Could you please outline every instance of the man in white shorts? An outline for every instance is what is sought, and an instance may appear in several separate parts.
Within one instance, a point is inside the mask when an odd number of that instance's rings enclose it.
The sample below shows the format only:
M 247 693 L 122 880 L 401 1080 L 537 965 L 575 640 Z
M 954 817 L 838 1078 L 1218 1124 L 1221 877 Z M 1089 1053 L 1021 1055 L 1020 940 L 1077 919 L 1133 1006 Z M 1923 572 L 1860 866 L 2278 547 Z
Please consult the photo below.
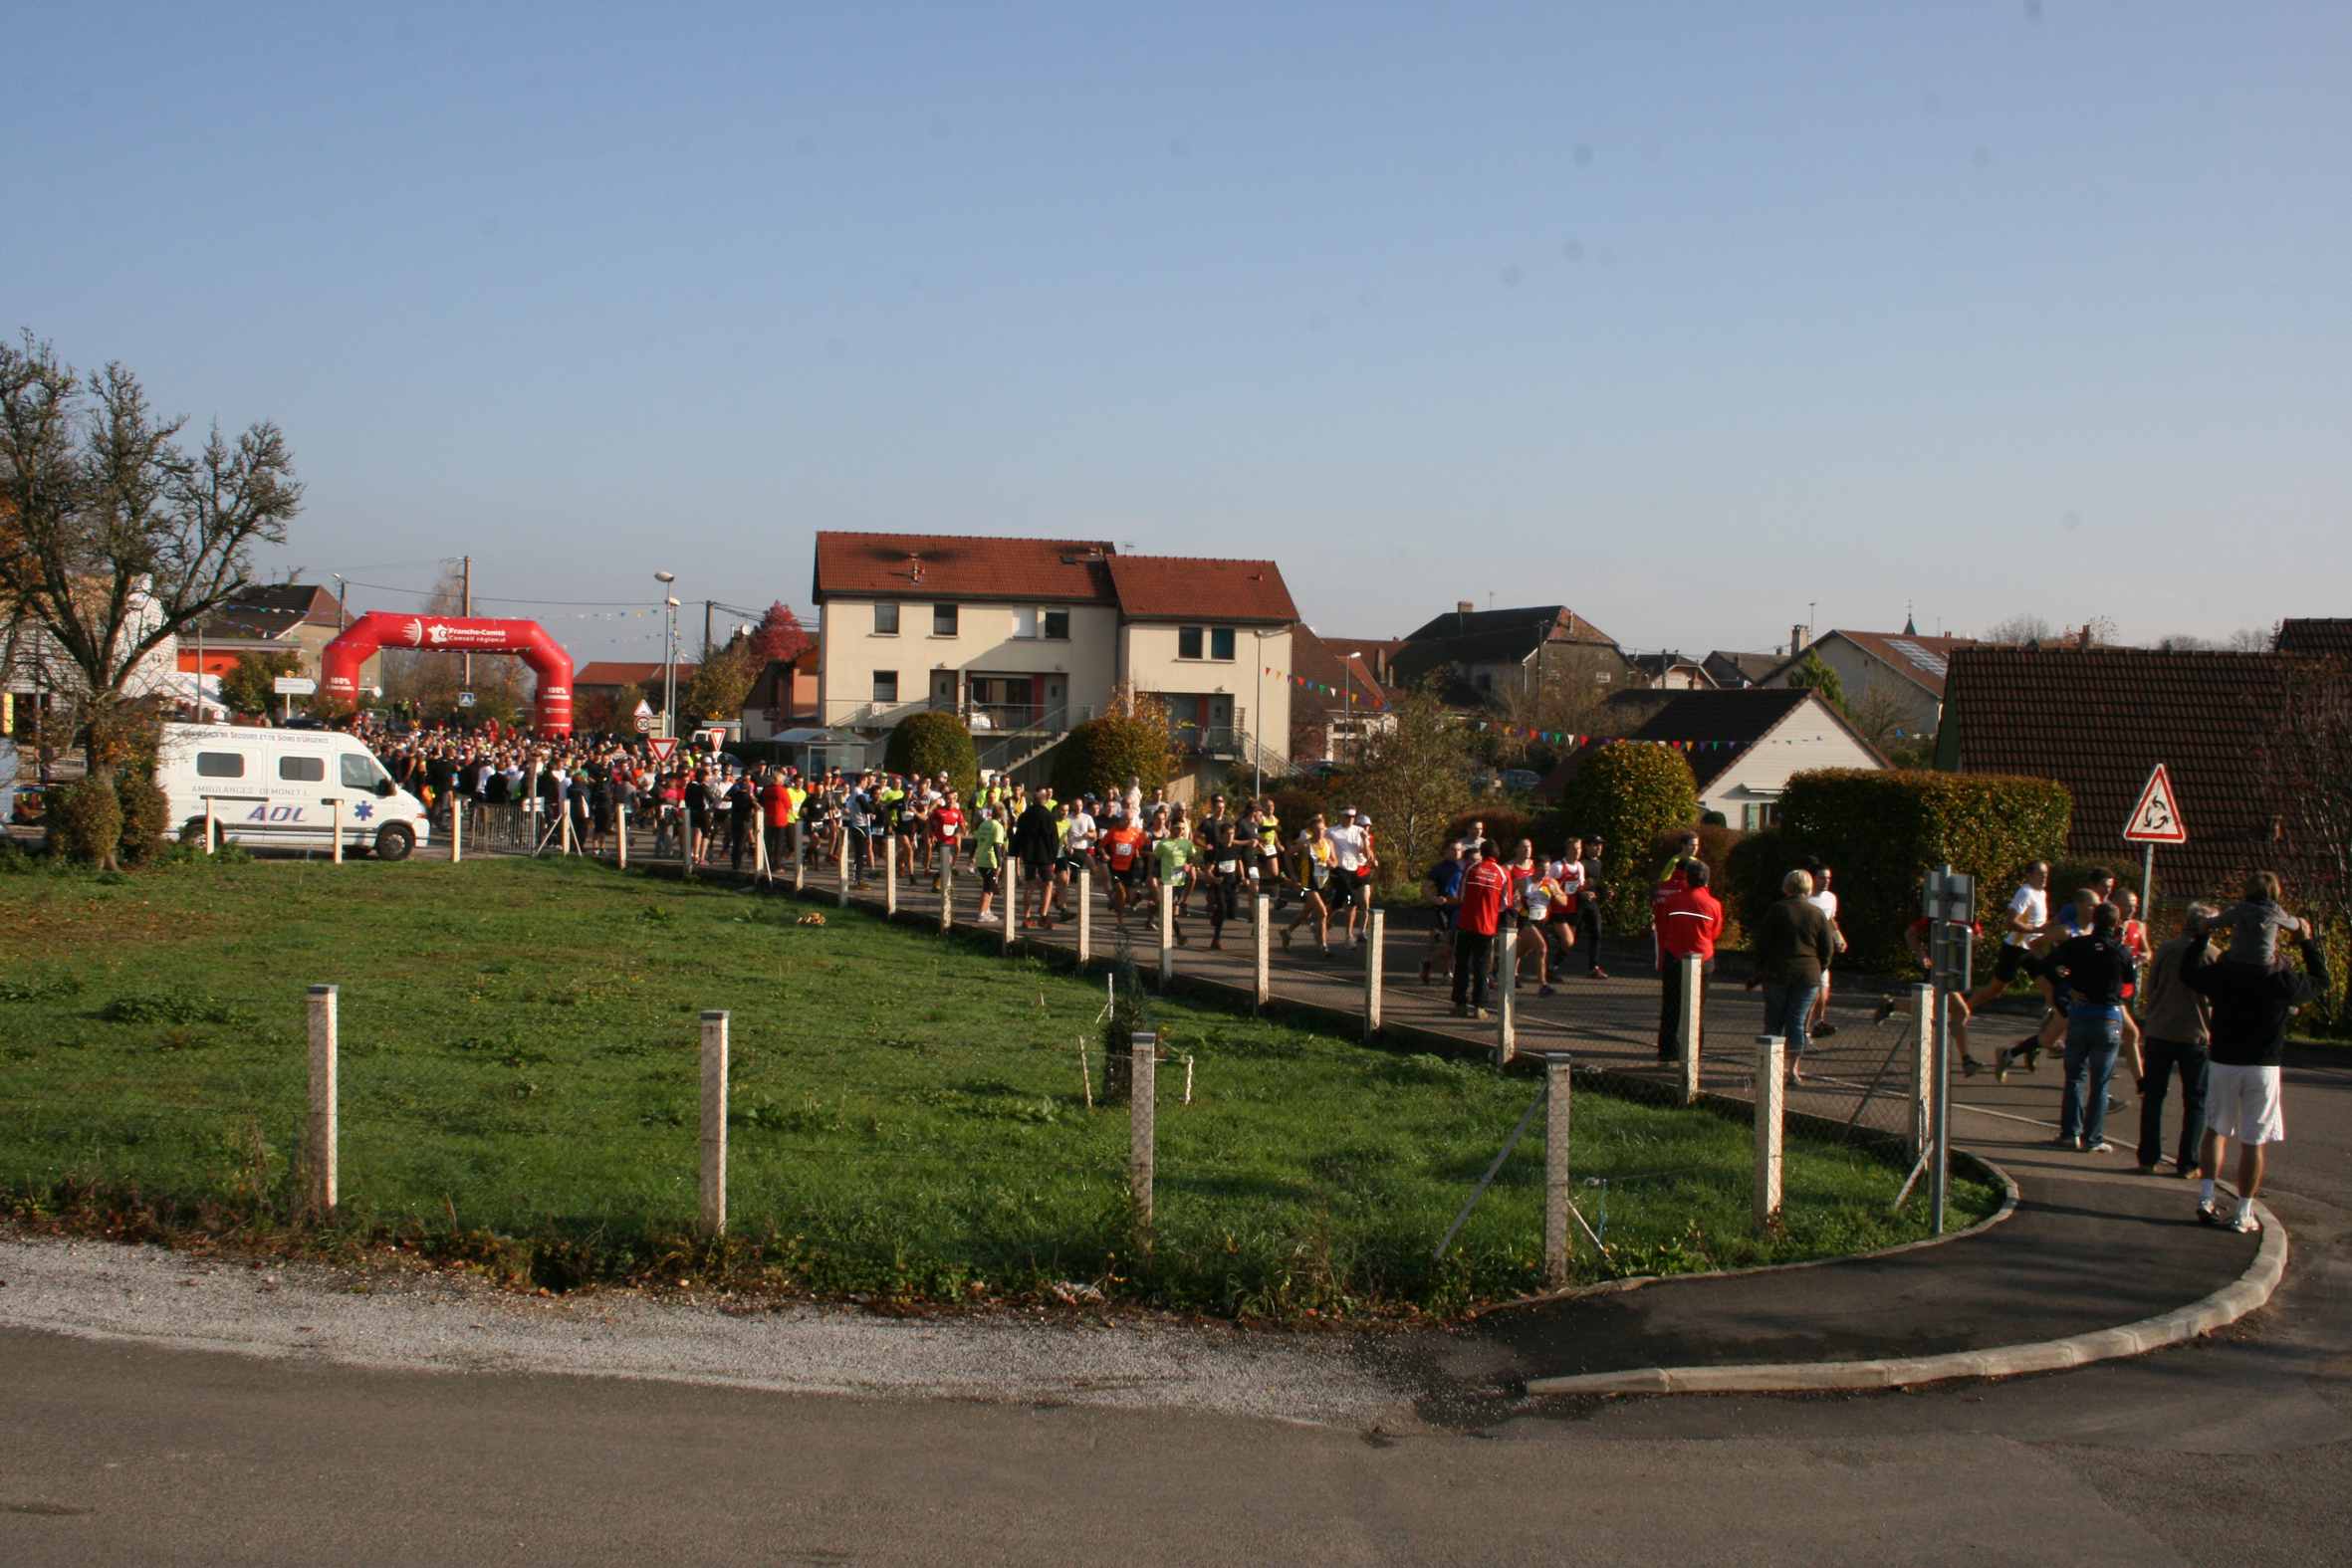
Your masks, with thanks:
M 2207 944 L 2193 944 L 2183 956 L 2182 979 L 2190 989 L 2211 1000 L 2211 1060 L 2198 1213 L 2201 1222 L 2247 1233 L 2261 1229 L 2252 1212 L 2265 1172 L 2267 1145 L 2283 1140 L 2280 1064 L 2288 1025 L 2296 1009 L 2327 994 L 2330 986 L 2324 950 L 2307 935 L 2301 945 L 2302 968 L 2299 972 L 2282 959 L 2266 966 L 2211 960 Z M 2225 1218 L 2216 1202 L 2217 1183 L 2233 1139 L 2240 1144 L 2235 1215 Z

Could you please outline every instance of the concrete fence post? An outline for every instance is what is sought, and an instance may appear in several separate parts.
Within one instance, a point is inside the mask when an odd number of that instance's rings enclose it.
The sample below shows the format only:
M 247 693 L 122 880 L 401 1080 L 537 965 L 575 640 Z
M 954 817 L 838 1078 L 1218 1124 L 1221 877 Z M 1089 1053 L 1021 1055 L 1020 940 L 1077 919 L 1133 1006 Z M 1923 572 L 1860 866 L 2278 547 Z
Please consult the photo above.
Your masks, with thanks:
M 1572 1191 L 1569 1162 L 1572 1086 L 1570 1057 L 1555 1053 L 1545 1059 L 1546 1090 L 1544 1204 L 1544 1276 L 1547 1287 L 1558 1288 L 1567 1283 L 1570 1258 L 1569 1210 Z
M 1364 1039 L 1369 1040 L 1378 1037 L 1382 1026 L 1382 996 L 1384 981 L 1384 910 L 1376 908 L 1368 912 L 1365 936 L 1363 1021 Z M 1258 944 L 1263 951 L 1264 938 L 1261 934 Z
M 1132 1034 L 1129 1094 L 1131 1122 L 1130 1185 L 1136 1231 L 1147 1242 L 1153 1225 L 1156 1112 L 1156 1072 L 1157 1034 L 1140 1032 Z
M 806 885 L 806 852 L 803 826 L 796 820 L 792 827 L 791 842 L 794 888 L 796 894 L 804 893 Z
M 628 808 L 624 802 L 615 805 L 616 847 L 617 870 L 627 870 L 629 839 Z
M 578 853 L 569 796 L 559 801 L 560 821 L 559 825 L 560 841 L 560 853 L 568 858 Z
M 762 885 L 769 883 L 773 875 L 768 849 L 769 830 L 763 809 L 756 812 L 751 829 L 751 835 L 754 857 L 755 879 Z
M 1935 1069 L 1936 992 L 1932 984 L 1912 987 L 1912 1123 L 1908 1145 L 1910 1156 L 1915 1161 L 1927 1155 L 1934 1135 L 1937 1087 Z
M 450 863 L 454 865 L 463 863 L 463 800 L 462 796 L 452 801 L 450 824 Z
M 1075 883 L 1076 897 L 1075 962 L 1080 969 L 1087 967 L 1091 959 L 1091 870 L 1081 867 L 1076 874 Z M 1008 890 L 1005 900 L 1009 911 L 1015 902 L 1016 894 Z M 1004 881 L 1001 867 L 1000 878 Z
M 344 860 L 345 817 L 343 799 L 339 796 L 332 799 L 332 829 L 333 833 L 332 862 L 341 865 Z
M 1679 991 L 1676 1026 L 1682 1102 L 1687 1106 L 1698 1100 L 1704 1019 L 1703 989 L 1705 985 L 1704 962 L 1696 956 L 1686 956 L 1672 961 L 1678 964 Z
M 885 888 L 884 892 L 885 914 L 887 918 L 894 918 L 898 910 L 898 834 L 892 833 L 885 836 Z
M 1495 980 L 1498 1059 L 1501 1064 L 1509 1064 L 1516 1057 L 1516 1018 L 1514 983 L 1517 976 L 1517 929 L 1507 921 L 1498 934 L 1499 969 Z
M 1272 914 L 1270 897 L 1262 893 L 1254 897 L 1253 956 L 1254 972 L 1254 1008 L 1263 1008 L 1269 1002 L 1271 995 L 1270 943 Z
M 217 851 L 217 820 L 212 797 L 204 796 L 203 834 L 204 854 L 211 855 Z
M 312 1210 L 322 1216 L 331 1216 L 339 1203 L 339 1114 L 338 1095 L 339 1043 L 338 987 L 331 985 L 312 985 L 308 990 L 309 1081 L 306 1151 L 308 1182 L 306 1196 Z
M 1014 896 L 1001 897 L 998 913 L 1000 923 L 1002 952 L 1008 956 L 1012 955 L 1016 942 L 1016 932 L 1018 917 L 1018 898 Z M 952 859 L 949 868 L 943 875 L 953 877 Z
M 1781 1035 L 1759 1035 L 1755 1104 L 1756 1165 L 1755 1178 L 1755 1219 L 1758 1230 L 1769 1230 L 1779 1222 L 1782 1205 L 1782 1164 L 1785 1091 L 1783 1081 L 1785 1042 Z
M 723 1233 L 726 1226 L 727 1188 L 727 1128 L 730 1012 L 724 1009 L 712 1009 L 701 1012 L 700 1203 L 700 1226 L 703 1235 L 715 1237 Z
M 955 887 L 953 870 L 951 866 L 943 871 L 940 881 L 940 905 L 939 928 L 943 934 L 952 929 L 954 908 Z
M 1173 887 L 1164 881 L 1158 888 L 1158 977 L 1164 987 L 1172 978 L 1175 913 Z
M 849 901 L 849 858 L 848 831 L 845 826 L 836 834 L 836 849 L 837 907 L 846 908 Z

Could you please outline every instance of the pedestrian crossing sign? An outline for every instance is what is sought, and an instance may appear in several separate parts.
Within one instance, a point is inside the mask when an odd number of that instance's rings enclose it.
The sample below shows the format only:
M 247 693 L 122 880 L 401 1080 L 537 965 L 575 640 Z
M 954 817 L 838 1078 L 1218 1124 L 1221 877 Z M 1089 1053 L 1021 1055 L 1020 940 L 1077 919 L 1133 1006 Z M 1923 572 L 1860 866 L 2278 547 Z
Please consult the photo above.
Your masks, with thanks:
M 2123 832 L 2125 841 L 2174 845 L 2185 844 L 2188 836 L 2166 766 L 2160 762 L 2154 768 Z

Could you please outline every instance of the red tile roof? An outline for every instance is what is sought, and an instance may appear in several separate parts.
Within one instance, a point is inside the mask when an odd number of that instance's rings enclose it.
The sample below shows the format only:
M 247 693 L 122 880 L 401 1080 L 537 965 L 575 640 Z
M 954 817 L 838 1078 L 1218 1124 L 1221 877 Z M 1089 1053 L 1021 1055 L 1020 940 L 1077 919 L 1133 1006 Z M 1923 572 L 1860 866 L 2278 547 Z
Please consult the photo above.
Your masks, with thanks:
M 2120 835 L 2155 764 L 2166 763 L 2191 839 L 2185 846 L 2160 850 L 2157 867 L 2158 891 L 2167 897 L 2232 893 L 2234 880 L 2248 869 L 2288 869 L 2293 859 L 2281 837 L 2282 813 L 2263 791 L 2270 773 L 2259 760 L 2284 719 L 2288 661 L 2277 655 L 2112 648 L 2084 649 L 1962 648 L 1952 656 L 1938 763 L 1961 771 L 2025 775 L 2058 780 L 2075 801 L 2067 850 L 2070 857 L 2136 861 L 2138 851 Z
M 1122 615 L 1137 619 L 1214 619 L 1223 621 L 1293 623 L 1299 617 L 1277 564 L 1273 561 L 1198 558 L 1113 555 L 1106 564 Z
M 895 534 L 820 532 L 817 536 L 814 598 L 821 603 L 830 596 L 891 597 L 914 599 L 1112 603 L 1113 597 L 1105 561 L 1116 549 L 1111 542 Z
M 576 691 L 586 688 L 604 687 L 617 688 L 631 683 L 650 691 L 657 689 L 662 680 L 664 667 L 661 662 L 595 661 L 580 667 L 575 673 L 573 684 Z M 676 678 L 681 689 L 689 683 L 698 669 L 698 664 L 680 661 L 676 667 Z
M 1876 632 L 1838 628 L 1825 633 L 1806 649 L 1807 653 L 1833 638 L 1845 640 L 1940 699 L 1944 698 L 1950 660 L 1955 650 L 1983 646 L 1976 639 L 1897 632 Z M 1762 680 L 1769 682 L 1803 657 L 1803 653 L 1785 659 Z

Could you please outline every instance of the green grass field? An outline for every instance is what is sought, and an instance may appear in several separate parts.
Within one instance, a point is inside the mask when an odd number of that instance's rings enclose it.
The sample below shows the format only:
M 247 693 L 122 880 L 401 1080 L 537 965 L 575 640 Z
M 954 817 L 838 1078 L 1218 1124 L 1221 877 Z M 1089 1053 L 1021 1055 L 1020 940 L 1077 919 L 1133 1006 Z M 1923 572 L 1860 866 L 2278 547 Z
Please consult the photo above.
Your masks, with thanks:
M 1523 1143 L 1443 1263 L 1430 1250 L 1538 1087 L 1533 1079 L 1171 1002 L 1151 1005 L 1169 1050 L 1195 1057 L 1194 1102 L 1181 1105 L 1182 1068 L 1162 1068 L 1155 1246 L 1141 1257 L 1128 1240 L 1125 1110 L 1084 1108 L 1076 1042 L 1085 1040 L 1097 1084 L 1103 984 L 828 906 L 823 927 L 794 923 L 815 904 L 630 877 L 581 863 L 180 863 L 131 877 L 96 877 L 16 860 L 0 879 L 0 1182 L 21 1214 L 170 1231 L 234 1232 L 317 1250 L 395 1240 L 557 1284 L 718 1271 L 742 1288 L 930 1301 L 1032 1295 L 1073 1279 L 1126 1299 L 1231 1314 L 1282 1316 L 1446 1311 L 1534 1289 L 1540 1273 L 1540 1130 Z M 1575 1101 L 1574 1172 L 1580 1205 L 1611 1250 L 1578 1241 L 1584 1277 L 1779 1261 L 1877 1246 L 1921 1234 L 1920 1205 L 1888 1215 L 1900 1174 L 1862 1150 L 1789 1139 L 1785 1233 L 1758 1238 L 1748 1223 L 1751 1136 L 1737 1122 L 1585 1093 Z M 287 1228 L 304 1098 L 306 985 L 340 986 L 343 1215 L 327 1232 Z M 736 1239 L 718 1254 L 695 1246 L 699 1009 L 732 1010 L 731 1213 Z M 1958 1183 L 1960 1223 L 1991 1211 L 1990 1189 Z

